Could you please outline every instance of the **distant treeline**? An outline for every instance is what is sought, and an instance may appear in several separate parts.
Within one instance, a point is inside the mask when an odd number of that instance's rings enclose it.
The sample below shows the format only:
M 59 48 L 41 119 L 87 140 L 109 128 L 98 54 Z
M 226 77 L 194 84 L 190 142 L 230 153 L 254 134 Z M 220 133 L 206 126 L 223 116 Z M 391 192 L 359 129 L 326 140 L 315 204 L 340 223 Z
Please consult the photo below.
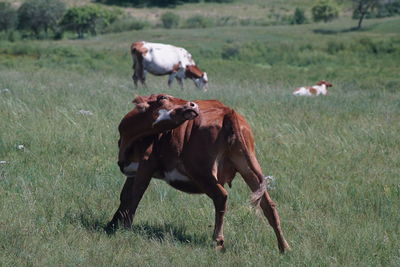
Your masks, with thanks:
M 145 7 L 157 6 L 160 7 L 172 7 L 181 4 L 189 3 L 210 2 L 223 3 L 234 2 L 234 0 L 96 0 L 96 2 L 107 4 L 119 5 L 124 6 Z

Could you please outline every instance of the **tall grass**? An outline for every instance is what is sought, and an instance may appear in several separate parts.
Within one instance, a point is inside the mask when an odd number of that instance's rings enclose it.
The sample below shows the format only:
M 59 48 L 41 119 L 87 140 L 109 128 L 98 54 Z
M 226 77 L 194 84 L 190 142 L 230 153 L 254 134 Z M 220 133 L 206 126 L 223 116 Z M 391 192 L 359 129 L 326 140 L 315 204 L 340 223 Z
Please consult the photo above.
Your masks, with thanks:
M 397 52 L 399 43 L 381 27 L 358 33 L 339 33 L 334 37 L 313 32 L 314 25 L 305 26 L 270 28 L 244 27 L 221 33 L 214 29 L 194 30 L 146 30 L 138 37 L 136 32 L 103 36 L 81 41 L 35 42 L 0 45 L 0 160 L 7 162 L 0 164 L 0 261 L 3 266 L 28 265 L 68 265 L 103 266 L 110 265 L 201 266 L 302 265 L 396 266 L 400 261 L 400 193 L 399 174 L 400 142 L 398 132 L 400 122 L 397 54 L 358 49 L 352 53 L 350 48 L 366 37 L 374 44 L 392 45 Z M 225 226 L 226 253 L 214 252 L 211 242 L 212 226 L 214 218 L 212 201 L 205 196 L 184 194 L 173 189 L 161 181 L 153 181 L 139 206 L 132 229 L 117 231 L 116 235 L 108 236 L 102 230 L 117 207 L 120 190 L 124 181 L 117 167 L 117 126 L 121 117 L 133 106 L 130 102 L 134 94 L 147 94 L 161 92 L 188 99 L 218 99 L 243 114 L 252 126 L 255 134 L 257 155 L 265 174 L 276 177 L 276 185 L 270 192 L 278 207 L 285 235 L 293 250 L 284 256 L 279 254 L 274 235 L 266 220 L 249 206 L 249 190 L 240 177 L 236 177 L 229 192 L 228 209 Z M 166 88 L 166 77 L 148 76 L 148 88 L 132 89 L 129 43 L 137 39 L 181 43 L 193 53 L 201 68 L 209 72 L 211 89 L 206 93 L 200 92 L 187 80 L 185 90 Z M 323 77 L 334 84 L 330 96 L 318 98 L 301 98 L 290 96 L 293 89 L 300 85 L 310 84 Z M 231 36 L 238 36 L 228 43 L 239 47 L 239 58 L 223 59 L 221 54 Z M 241 57 L 249 54 L 247 46 L 262 52 L 266 43 L 264 59 L 277 57 L 271 63 Z M 322 55 L 322 61 L 312 60 L 306 65 L 299 63 L 315 54 Z M 261 47 L 256 49 L 245 39 L 252 35 Z M 207 36 L 215 42 L 198 42 Z M 80 114 L 80 110 L 92 111 L 93 115 Z M 303 48 L 308 38 L 311 46 Z

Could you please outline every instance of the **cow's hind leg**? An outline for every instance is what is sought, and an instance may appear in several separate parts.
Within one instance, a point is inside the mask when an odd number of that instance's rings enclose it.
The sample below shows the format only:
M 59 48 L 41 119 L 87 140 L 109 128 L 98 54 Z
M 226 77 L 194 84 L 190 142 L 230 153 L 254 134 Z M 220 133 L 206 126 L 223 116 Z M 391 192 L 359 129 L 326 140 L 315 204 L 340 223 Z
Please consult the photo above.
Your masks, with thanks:
M 269 223 L 272 227 L 273 228 L 276 235 L 278 241 L 278 245 L 279 249 L 282 253 L 289 249 L 289 246 L 283 235 L 283 233 L 280 226 L 280 219 L 276 207 L 275 209 L 275 204 L 270 197 L 267 191 L 265 190 L 260 202 L 260 206 L 262 209 L 264 214 L 267 218 Z
M 143 59 L 141 55 L 135 55 L 137 54 L 133 55 L 133 72 L 132 78 L 136 89 L 138 85 L 138 81 L 140 81 L 144 86 L 145 84 L 145 70 L 143 64 Z
M 136 72 L 135 70 L 132 76 L 132 77 L 134 84 L 135 88 L 137 88 L 138 84 L 137 84 L 139 79 L 136 74 Z
M 228 193 L 227 192 L 222 185 L 216 183 L 216 187 L 210 190 L 207 194 L 213 201 L 215 209 L 215 224 L 214 228 L 213 239 L 216 243 L 216 249 L 219 250 L 225 249 L 224 248 L 223 222 L 224 216 L 226 212 L 226 205 Z
M 215 223 L 213 235 L 213 239 L 216 243 L 216 250 L 224 250 L 223 220 L 226 212 L 226 205 L 228 193 L 227 192 L 222 185 L 218 183 L 215 176 L 212 172 L 207 175 L 203 169 L 208 169 L 203 167 L 201 170 L 193 171 L 191 172 L 194 177 L 199 177 L 195 181 L 205 194 L 211 198 L 213 202 L 215 209 Z
M 138 86 L 138 83 L 139 79 L 142 83 L 142 80 L 143 72 L 142 67 L 140 63 L 136 63 L 133 65 L 133 69 L 134 71 L 132 77 L 134 84 L 135 88 L 139 87 Z
M 237 169 L 253 193 L 252 198 L 253 203 L 260 204 L 260 206 L 269 223 L 272 227 L 276 235 L 279 249 L 282 253 L 289 249 L 289 246 L 284 237 L 280 225 L 280 221 L 279 216 L 274 203 L 266 190 L 266 182 L 261 172 L 261 169 L 255 157 L 252 158 L 252 164 L 248 164 L 248 162 L 246 158 L 243 154 L 239 152 L 232 159 Z

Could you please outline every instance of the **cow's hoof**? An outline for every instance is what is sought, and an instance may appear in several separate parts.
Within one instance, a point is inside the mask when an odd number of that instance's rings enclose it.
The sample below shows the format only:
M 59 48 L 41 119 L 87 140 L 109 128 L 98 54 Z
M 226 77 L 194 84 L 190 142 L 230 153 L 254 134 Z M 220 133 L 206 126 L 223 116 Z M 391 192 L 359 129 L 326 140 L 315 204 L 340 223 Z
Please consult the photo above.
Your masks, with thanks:
M 111 235 L 115 233 L 117 229 L 117 224 L 113 222 L 109 222 L 105 228 L 104 229 L 105 232 L 109 235 Z
M 291 249 L 289 245 L 288 245 L 286 241 L 285 240 L 283 247 L 279 247 L 280 253 L 284 254 L 291 251 Z
M 215 251 L 222 252 L 222 253 L 226 251 L 225 247 L 223 246 L 225 245 L 218 245 L 215 247 Z
M 215 244 L 215 250 L 221 252 L 225 252 L 224 241 L 225 240 L 217 240 Z

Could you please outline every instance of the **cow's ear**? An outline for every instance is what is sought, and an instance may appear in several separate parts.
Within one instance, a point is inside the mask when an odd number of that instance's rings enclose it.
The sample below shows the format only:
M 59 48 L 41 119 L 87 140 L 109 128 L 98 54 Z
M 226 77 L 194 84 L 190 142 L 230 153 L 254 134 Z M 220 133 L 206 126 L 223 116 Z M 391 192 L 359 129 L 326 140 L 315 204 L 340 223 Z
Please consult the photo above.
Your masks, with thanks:
M 144 98 L 141 96 L 136 95 L 132 102 L 132 103 L 137 104 L 139 104 L 145 102 Z
M 141 112 L 147 111 L 145 110 L 150 106 L 147 102 L 144 97 L 140 96 L 136 96 L 132 102 L 132 103 L 136 104 L 136 108 Z

